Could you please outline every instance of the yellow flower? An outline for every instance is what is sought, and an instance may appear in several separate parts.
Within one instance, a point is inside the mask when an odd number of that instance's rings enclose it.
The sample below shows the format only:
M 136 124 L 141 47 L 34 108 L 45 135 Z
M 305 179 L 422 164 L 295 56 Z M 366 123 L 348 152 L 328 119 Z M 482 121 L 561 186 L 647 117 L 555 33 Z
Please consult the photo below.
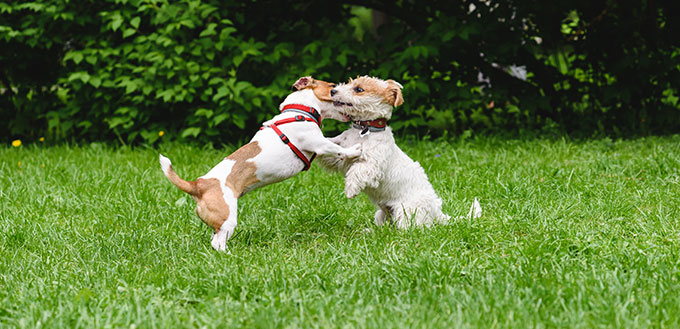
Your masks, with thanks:
M 12 141 L 12 145 L 13 147 L 17 147 L 21 146 L 22 143 L 21 140 L 17 140 L 19 139 Z
M 20 166 L 21 168 L 22 163 L 20 160 L 18 163 L 19 168 Z
M 164 136 L 165 132 L 164 134 L 164 130 L 163 132 L 162 130 L 158 132 L 158 136 L 160 137 Z
M 40 137 L 39 140 L 40 142 L 44 142 L 45 140 L 45 138 L 44 137 Z
M 41 164 L 40 167 L 43 168 L 46 166 L 43 164 Z

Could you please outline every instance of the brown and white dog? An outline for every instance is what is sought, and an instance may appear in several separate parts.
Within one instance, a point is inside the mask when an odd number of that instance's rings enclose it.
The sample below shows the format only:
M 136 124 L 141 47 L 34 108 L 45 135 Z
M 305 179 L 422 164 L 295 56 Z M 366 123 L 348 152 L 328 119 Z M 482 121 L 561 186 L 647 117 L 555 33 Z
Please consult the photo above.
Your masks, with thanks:
M 254 189 L 290 178 L 307 169 L 314 153 L 321 155 L 332 155 L 342 158 L 358 157 L 361 153 L 361 145 L 357 144 L 344 148 L 326 139 L 311 114 L 297 109 L 287 110 L 290 106 L 301 108 L 311 107 L 318 110 L 321 119 L 328 118 L 346 121 L 346 116 L 341 115 L 334 107 L 329 92 L 334 88 L 334 84 L 308 77 L 302 77 L 292 87 L 294 91 L 279 105 L 282 112 L 263 124 L 263 128 L 256 133 L 250 142 L 228 156 L 203 176 L 193 181 L 182 180 L 174 171 L 170 160 L 162 155 L 159 156 L 162 169 L 171 182 L 181 190 L 191 195 L 197 203 L 196 212 L 203 222 L 214 229 L 211 244 L 216 250 L 227 250 L 226 242 L 231 238 L 237 225 L 237 200 L 246 193 Z

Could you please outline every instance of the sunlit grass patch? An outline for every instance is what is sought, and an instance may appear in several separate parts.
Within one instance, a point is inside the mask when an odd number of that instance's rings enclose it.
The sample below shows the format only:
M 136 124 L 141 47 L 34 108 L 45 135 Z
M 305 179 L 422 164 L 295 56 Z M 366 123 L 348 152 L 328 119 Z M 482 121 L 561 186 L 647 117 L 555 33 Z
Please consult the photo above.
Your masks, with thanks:
M 374 210 L 364 195 L 351 200 L 344 198 L 341 177 L 326 173 L 317 167 L 281 183 L 252 192 L 239 200 L 239 226 L 229 244 L 232 256 L 216 252 L 210 247 L 210 230 L 193 214 L 193 200 L 166 180 L 157 163 L 158 149 L 109 148 L 105 145 L 40 147 L 31 144 L 0 149 L 0 327 L 233 327 L 454 327 L 541 327 L 588 328 L 678 327 L 680 300 L 680 136 L 623 141 L 509 140 L 489 138 L 463 142 L 399 142 L 407 154 L 422 164 L 444 203 L 444 211 L 455 217 L 466 214 L 476 196 L 485 211 L 480 219 L 453 221 L 449 225 L 403 231 L 371 224 Z M 191 180 L 205 173 L 231 151 L 203 149 L 175 144 L 163 144 L 160 151 L 173 159 L 176 172 Z

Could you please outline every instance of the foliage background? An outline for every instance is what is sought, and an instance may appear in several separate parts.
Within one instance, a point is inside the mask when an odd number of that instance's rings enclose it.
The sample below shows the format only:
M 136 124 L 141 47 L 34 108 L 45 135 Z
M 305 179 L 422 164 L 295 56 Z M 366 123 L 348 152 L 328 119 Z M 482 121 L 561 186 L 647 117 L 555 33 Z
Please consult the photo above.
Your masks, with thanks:
M 307 75 L 338 82 L 363 74 L 396 79 L 404 85 L 405 105 L 397 110 L 391 124 L 398 131 L 428 135 L 467 134 L 474 130 L 527 131 L 623 135 L 680 132 L 680 104 L 677 93 L 680 82 L 680 43 L 677 1 L 588 1 L 550 2 L 530 0 L 514 1 L 405 1 L 389 2 L 357 0 L 342 3 L 307 1 L 169 1 L 157 0 L 75 1 L 39 0 L 0 2 L 0 110 L 0 139 L 36 139 L 46 136 L 51 140 L 117 140 L 123 143 L 155 143 L 165 131 L 165 138 L 233 142 L 249 137 L 264 118 L 271 116 L 297 77 Z M 509 74 L 513 65 L 526 68 L 525 80 Z

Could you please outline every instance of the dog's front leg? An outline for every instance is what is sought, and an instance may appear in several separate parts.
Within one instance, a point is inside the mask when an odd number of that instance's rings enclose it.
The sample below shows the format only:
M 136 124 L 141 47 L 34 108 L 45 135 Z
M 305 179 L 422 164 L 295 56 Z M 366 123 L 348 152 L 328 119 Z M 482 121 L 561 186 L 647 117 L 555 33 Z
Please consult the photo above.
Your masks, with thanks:
M 365 187 L 378 188 L 384 173 L 385 165 L 387 161 L 389 152 L 388 148 L 380 145 L 376 145 L 369 150 L 365 150 L 361 157 L 355 162 L 351 166 L 346 172 L 345 181 L 345 193 L 348 198 L 352 198 L 359 194 Z
M 328 138 L 327 139 L 335 144 L 340 145 L 342 145 L 342 142 L 346 140 L 346 137 L 344 133 L 334 137 Z
M 355 162 L 348 170 L 345 177 L 345 189 L 344 191 L 346 196 L 351 199 L 360 193 L 366 186 L 377 187 L 380 176 L 380 173 L 376 171 L 373 165 L 364 160 Z
M 317 158 L 320 165 L 324 168 L 331 171 L 341 171 L 345 165 L 346 159 L 341 156 L 334 153 L 327 154 L 321 155 Z M 347 133 L 345 132 L 337 136 L 331 138 L 327 138 L 327 140 L 337 145 L 342 146 L 347 139 Z
M 317 163 L 322 167 L 327 170 L 334 171 L 341 171 L 345 163 L 344 159 L 334 154 L 329 154 L 327 155 L 322 155 L 317 157 Z
M 305 138 L 300 144 L 301 148 L 306 151 L 315 153 L 318 155 L 330 156 L 331 155 L 337 156 L 341 158 L 354 158 L 361 155 L 361 144 L 356 144 L 346 148 L 332 142 L 326 138 L 319 132 L 318 135 L 310 136 L 311 138 Z

